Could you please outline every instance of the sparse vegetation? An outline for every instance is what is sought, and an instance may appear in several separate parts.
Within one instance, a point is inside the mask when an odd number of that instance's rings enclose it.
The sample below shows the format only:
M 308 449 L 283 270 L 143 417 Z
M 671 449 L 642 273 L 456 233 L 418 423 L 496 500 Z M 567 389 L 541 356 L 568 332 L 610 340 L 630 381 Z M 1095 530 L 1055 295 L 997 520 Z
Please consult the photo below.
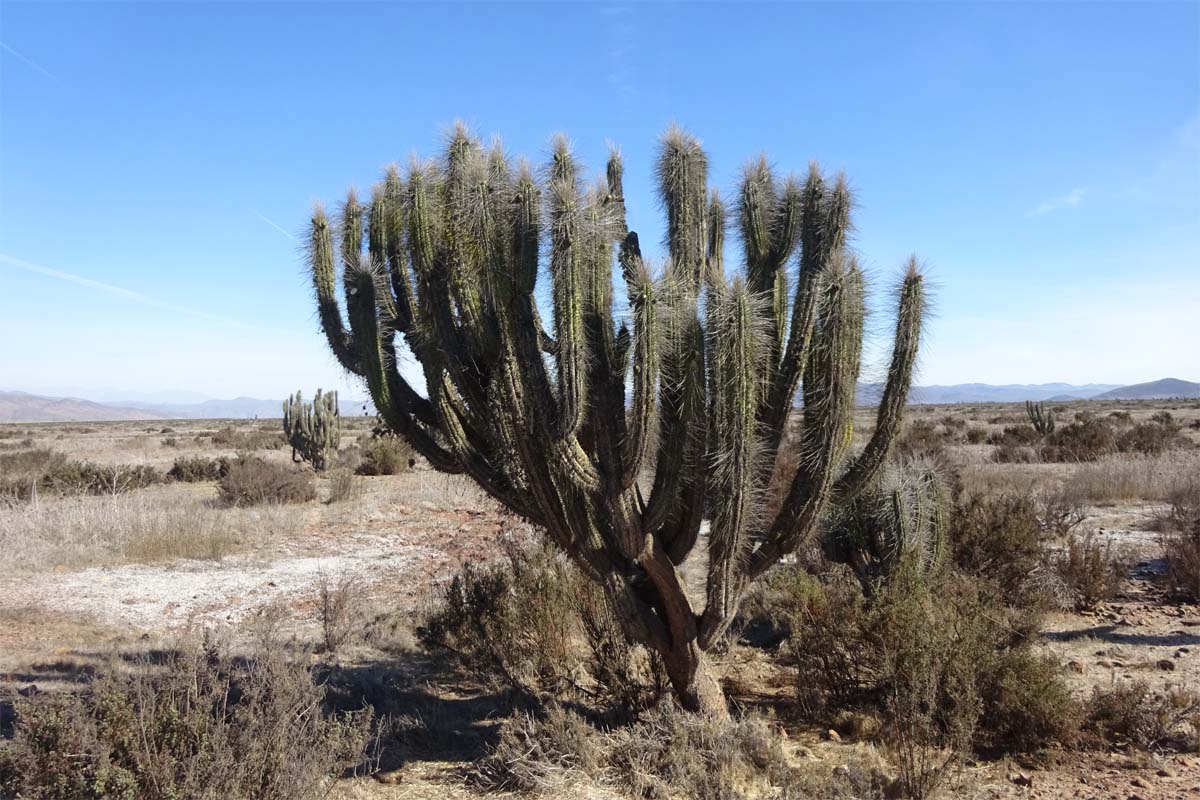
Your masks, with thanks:
M 330 716 L 323 711 L 323 691 L 305 668 L 285 663 L 270 653 L 245 664 L 212 651 L 190 650 L 170 654 L 159 670 L 146 663 L 130 675 L 109 671 L 80 694 L 44 693 L 17 700 L 14 738 L 0 745 L 0 788 L 30 800 L 162 800 L 205 797 L 258 798 L 265 800 L 315 800 L 324 796 L 333 777 L 363 760 L 369 735 L 370 713 Z
M 243 454 L 229 464 L 227 471 L 218 484 L 220 498 L 229 505 L 240 506 L 274 503 L 303 503 L 316 499 L 316 491 L 311 474 L 284 465 Z

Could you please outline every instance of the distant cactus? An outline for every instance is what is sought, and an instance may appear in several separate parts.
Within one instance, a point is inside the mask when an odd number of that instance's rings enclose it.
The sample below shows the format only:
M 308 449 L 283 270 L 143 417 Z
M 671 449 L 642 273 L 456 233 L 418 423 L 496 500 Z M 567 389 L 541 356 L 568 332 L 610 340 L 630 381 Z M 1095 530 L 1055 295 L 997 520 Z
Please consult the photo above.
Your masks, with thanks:
M 847 505 L 837 507 L 826 524 L 823 544 L 826 553 L 832 560 L 850 565 L 867 593 L 873 593 L 879 582 L 887 580 L 901 569 L 909 569 L 920 575 L 928 574 L 939 566 L 942 560 L 946 543 L 947 493 L 942 479 L 934 467 L 922 460 L 888 464 L 871 484 Z
M 283 426 L 285 435 L 292 448 L 293 462 L 308 461 L 316 471 L 324 471 L 340 445 L 340 419 L 336 392 L 323 393 L 318 389 L 312 404 L 303 403 L 300 391 L 283 402 Z
M 1054 433 L 1055 429 L 1055 420 L 1053 410 L 1046 410 L 1044 403 L 1040 402 L 1036 403 L 1026 400 L 1026 411 L 1033 427 L 1042 436 L 1048 436 Z
M 861 452 L 849 452 L 864 323 L 864 275 L 847 241 L 852 201 L 845 178 L 830 180 L 813 164 L 804 178 L 779 179 L 763 157 L 744 170 L 732 215 L 744 253 L 743 274 L 727 282 L 724 265 L 726 207 L 707 185 L 708 159 L 696 137 L 674 128 L 661 139 L 656 173 L 669 255 L 659 277 L 642 258 L 637 234 L 626 227 L 622 158 L 613 151 L 603 181 L 589 187 L 565 138 L 558 138 L 543 172 L 510 160 L 498 143 L 488 149 L 459 125 L 437 162 L 414 162 L 404 179 L 393 167 L 363 206 L 351 191 L 336 231 L 320 206 L 313 213 L 308 252 L 319 317 L 332 352 L 347 370 L 363 378 L 382 417 L 436 470 L 467 474 L 504 506 L 534 523 L 607 593 L 628 637 L 660 654 L 680 705 L 686 709 L 728 713 L 705 654 L 721 640 L 748 585 L 809 540 L 827 506 L 850 502 L 881 470 L 901 422 L 922 328 L 926 288 L 915 258 L 898 284 L 895 339 L 874 430 Z M 802 429 L 776 514 L 767 515 L 763 502 L 798 390 L 804 404 Z M 705 515 L 710 516 L 705 606 L 685 590 L 680 567 L 696 547 Z M 398 370 L 400 337 L 423 371 L 423 394 Z M 628 320 L 614 320 L 613 255 L 628 293 Z M 550 325 L 544 327 L 535 285 L 548 266 Z

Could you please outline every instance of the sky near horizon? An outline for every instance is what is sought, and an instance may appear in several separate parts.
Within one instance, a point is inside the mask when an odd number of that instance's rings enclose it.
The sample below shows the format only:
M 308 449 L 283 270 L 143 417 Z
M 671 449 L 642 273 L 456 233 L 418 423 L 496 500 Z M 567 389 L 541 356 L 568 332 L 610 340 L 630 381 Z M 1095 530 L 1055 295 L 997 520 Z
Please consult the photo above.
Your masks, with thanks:
M 674 120 L 702 138 L 710 158 L 710 183 L 730 195 L 742 164 L 764 150 L 779 170 L 803 172 L 810 160 L 848 173 L 857 201 L 855 245 L 874 278 L 870 379 L 890 324 L 887 290 L 909 253 L 919 254 L 937 286 L 937 309 L 924 346 L 918 383 L 1133 383 L 1167 377 L 1200 378 L 1200 2 L 1123 3 L 556 4 L 27 3 L 2 0 L 0 9 L 0 389 L 119 400 L 186 391 L 214 397 L 280 397 L 296 388 L 339 387 L 351 397 L 366 393 L 339 370 L 320 336 L 298 242 L 315 199 L 335 206 L 350 184 L 368 190 L 388 162 L 437 153 L 449 125 L 460 117 L 484 137 L 499 133 L 509 151 L 544 160 L 552 134 L 567 132 L 591 174 L 602 172 L 608 141 L 624 150 L 629 221 L 652 256 L 661 257 L 663 224 L 651 180 L 657 136 Z M 740 254 L 731 235 L 727 261 Z

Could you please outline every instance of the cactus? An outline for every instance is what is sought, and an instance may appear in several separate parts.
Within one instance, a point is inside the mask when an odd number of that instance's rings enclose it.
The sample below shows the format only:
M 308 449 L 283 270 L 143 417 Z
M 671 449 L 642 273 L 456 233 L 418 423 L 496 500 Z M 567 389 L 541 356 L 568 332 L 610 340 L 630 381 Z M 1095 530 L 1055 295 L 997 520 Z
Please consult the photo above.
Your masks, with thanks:
M 941 564 L 946 540 L 947 494 L 942 478 L 931 464 L 918 460 L 888 464 L 870 485 L 849 503 L 835 508 L 823 532 L 824 551 L 830 559 L 850 566 L 868 594 L 874 593 L 878 583 L 885 581 L 902 569 L 908 569 L 919 575 L 929 574 Z
M 805 177 L 779 180 L 764 158 L 747 167 L 731 210 L 708 188 L 708 159 L 697 138 L 673 127 L 660 142 L 656 176 L 666 224 L 667 262 L 655 269 L 642 257 L 637 233 L 627 228 L 620 152 L 611 152 L 604 179 L 590 186 L 565 138 L 555 139 L 549 164 L 538 172 L 457 126 L 439 159 L 389 169 L 365 208 L 351 191 L 335 225 L 319 205 L 312 215 L 308 254 L 318 313 L 329 347 L 344 367 L 364 380 L 382 417 L 437 470 L 466 474 L 504 506 L 534 523 L 591 578 L 604 587 L 630 639 L 661 654 L 678 701 L 686 708 L 726 714 L 724 698 L 705 657 L 729 626 L 747 586 L 810 539 L 827 507 L 851 502 L 883 469 L 906 402 L 926 304 L 923 276 L 914 257 L 898 285 L 895 338 L 875 428 L 862 450 L 851 452 L 851 417 L 860 365 L 865 293 L 863 270 L 847 245 L 852 197 L 843 176 L 828 178 L 814 163 Z M 798 391 L 803 405 L 799 455 L 776 514 L 766 516 L 763 498 Z M 685 591 L 680 566 L 700 545 L 708 550 L 704 603 Z M 724 258 L 727 215 L 740 232 L 745 271 L 727 281 Z M 397 367 L 402 344 L 421 366 L 425 387 L 419 392 Z M 628 299 L 628 319 L 614 318 L 614 259 Z M 543 270 L 548 271 L 547 322 L 534 295 Z M 700 531 L 705 515 L 711 522 L 705 546 Z
M 1026 400 L 1026 411 L 1032 425 L 1039 435 L 1046 436 L 1053 434 L 1055 430 L 1055 421 L 1053 411 L 1047 411 L 1043 402 L 1036 403 Z
M 325 470 L 330 460 L 336 453 L 340 443 L 340 418 L 336 392 L 323 393 L 318 389 L 312 404 L 304 403 L 300 391 L 283 402 L 283 425 L 285 436 L 292 449 L 293 462 L 308 461 L 317 472 Z

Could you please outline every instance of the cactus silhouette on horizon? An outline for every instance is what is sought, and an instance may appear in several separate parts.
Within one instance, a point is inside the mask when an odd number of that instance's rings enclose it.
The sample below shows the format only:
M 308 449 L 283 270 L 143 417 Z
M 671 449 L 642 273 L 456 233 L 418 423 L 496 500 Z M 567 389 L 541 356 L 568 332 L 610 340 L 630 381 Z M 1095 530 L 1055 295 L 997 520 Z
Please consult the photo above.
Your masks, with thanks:
M 861 450 L 851 451 L 852 418 L 863 336 L 865 281 L 857 257 L 847 245 L 852 203 L 846 180 L 811 165 L 805 176 L 780 177 L 763 157 L 748 163 L 729 206 L 708 185 L 708 158 L 695 136 L 673 127 L 660 140 L 655 181 L 666 218 L 666 261 L 655 266 L 643 259 L 637 234 L 627 226 L 621 154 L 612 150 L 604 178 L 590 184 L 565 138 L 558 137 L 544 170 L 510 158 L 498 143 L 486 147 L 460 124 L 450 134 L 441 158 L 389 169 L 364 205 L 351 190 L 335 225 L 319 205 L 312 215 L 308 254 L 319 317 L 332 352 L 347 370 L 363 378 L 386 425 L 405 438 L 437 470 L 468 475 L 503 506 L 535 524 L 608 594 L 627 636 L 661 655 L 678 701 L 684 708 L 726 714 L 724 697 L 705 656 L 726 630 L 748 585 L 809 540 L 828 507 L 851 502 L 883 469 L 910 387 L 926 305 L 924 280 L 914 257 L 898 283 L 894 340 L 874 430 Z M 798 392 L 803 406 L 798 462 L 776 515 L 766 516 L 763 499 Z M 703 541 L 708 555 L 703 601 L 685 591 L 681 566 Z M 424 392 L 411 385 L 398 367 L 402 342 L 422 369 Z M 726 277 L 726 234 L 732 227 L 742 247 L 742 269 Z M 628 318 L 614 316 L 614 265 L 628 299 Z M 534 293 L 545 272 L 549 308 L 540 308 Z
M 292 449 L 293 462 L 307 461 L 317 471 L 324 471 L 340 446 L 340 417 L 336 391 L 324 393 L 319 388 L 311 404 L 304 402 L 300 391 L 283 402 L 283 425 L 285 436 Z

